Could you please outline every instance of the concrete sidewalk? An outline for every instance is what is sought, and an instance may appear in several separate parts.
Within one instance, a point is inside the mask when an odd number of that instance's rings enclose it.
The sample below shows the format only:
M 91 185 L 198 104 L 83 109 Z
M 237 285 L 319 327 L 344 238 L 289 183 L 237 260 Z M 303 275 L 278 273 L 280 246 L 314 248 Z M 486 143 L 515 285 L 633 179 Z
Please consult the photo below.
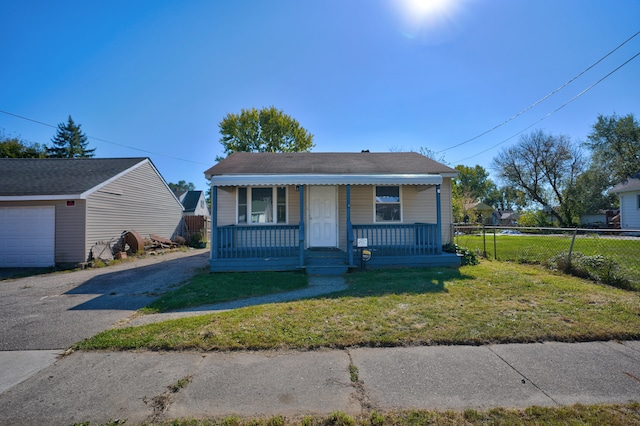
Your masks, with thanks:
M 640 341 L 618 342 L 518 344 L 480 346 L 456 346 L 331 350 L 304 352 L 209 353 L 103 352 L 78 352 L 62 358 L 0 394 L 0 424 L 63 425 L 89 421 L 99 424 L 112 419 L 127 419 L 127 423 L 183 417 L 302 415 L 307 414 L 329 414 L 337 410 L 350 414 L 359 414 L 370 410 L 413 409 L 451 409 L 564 405 L 578 403 L 621 403 L 640 400 Z M 351 383 L 349 369 L 350 364 L 357 366 L 360 383 Z

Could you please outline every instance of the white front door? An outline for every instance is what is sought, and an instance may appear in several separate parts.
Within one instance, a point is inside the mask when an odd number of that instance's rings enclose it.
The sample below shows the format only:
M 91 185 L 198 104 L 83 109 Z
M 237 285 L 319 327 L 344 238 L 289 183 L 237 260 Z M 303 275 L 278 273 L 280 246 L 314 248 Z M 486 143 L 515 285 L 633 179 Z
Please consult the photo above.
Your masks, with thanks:
M 335 186 L 310 186 L 309 205 L 309 247 L 337 247 L 337 191 Z

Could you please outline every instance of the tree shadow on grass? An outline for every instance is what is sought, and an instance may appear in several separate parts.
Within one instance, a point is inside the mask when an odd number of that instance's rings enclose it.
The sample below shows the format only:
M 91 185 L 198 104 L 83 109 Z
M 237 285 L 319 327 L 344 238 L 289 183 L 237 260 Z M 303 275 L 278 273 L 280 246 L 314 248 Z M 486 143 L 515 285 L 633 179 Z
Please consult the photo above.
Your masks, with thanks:
M 456 281 L 474 279 L 474 277 L 462 274 L 458 268 L 402 268 L 400 269 L 387 269 L 353 272 L 346 276 L 348 289 L 324 296 L 326 298 L 355 297 L 367 297 L 389 295 L 394 294 L 399 295 L 406 294 L 447 293 L 446 283 Z

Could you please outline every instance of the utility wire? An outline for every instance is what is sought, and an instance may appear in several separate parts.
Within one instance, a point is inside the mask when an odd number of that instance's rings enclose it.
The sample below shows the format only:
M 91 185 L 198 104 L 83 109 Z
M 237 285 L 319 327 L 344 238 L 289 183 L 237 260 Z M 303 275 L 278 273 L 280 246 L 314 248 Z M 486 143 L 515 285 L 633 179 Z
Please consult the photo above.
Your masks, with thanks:
M 438 154 L 460 146 L 475 140 L 499 128 L 533 108 L 548 98 L 558 92 L 597 65 L 616 51 L 628 42 L 640 34 L 640 31 L 638 31 L 593 64 L 565 83 L 516 114 L 510 117 L 501 123 L 496 125 L 492 128 L 476 136 L 442 150 L 435 152 Z
M 504 140 L 484 150 L 473 155 L 456 161 L 458 163 L 475 157 L 496 148 L 497 147 L 519 135 L 565 107 L 589 91 L 597 85 L 616 72 L 640 55 L 640 51 L 632 57 L 607 74 L 560 106 L 554 110 L 546 114 L 535 122 Z
M 185 159 L 173 156 L 150 151 L 126 145 L 87 135 L 87 138 L 92 140 L 106 143 L 122 147 L 152 155 L 162 156 L 168 158 L 185 162 L 202 165 L 209 166 L 209 164 L 204 163 Z M 45 126 L 53 128 L 59 127 L 33 119 L 9 112 L 8 111 L 0 110 L 0 114 L 1 113 L 19 118 L 24 120 L 29 121 Z

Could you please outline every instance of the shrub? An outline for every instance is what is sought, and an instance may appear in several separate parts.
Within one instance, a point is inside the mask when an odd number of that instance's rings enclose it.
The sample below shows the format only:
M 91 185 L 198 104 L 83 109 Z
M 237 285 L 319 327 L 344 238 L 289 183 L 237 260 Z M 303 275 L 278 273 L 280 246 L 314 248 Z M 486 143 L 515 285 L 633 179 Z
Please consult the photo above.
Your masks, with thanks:
M 476 265 L 479 263 L 477 257 L 475 253 L 469 249 L 465 247 L 461 247 L 456 244 L 452 243 L 447 244 L 443 245 L 443 251 L 451 253 L 457 253 L 461 258 L 461 265 Z
M 199 231 L 192 233 L 189 238 L 188 243 L 189 246 L 195 248 L 202 248 L 206 247 L 206 242 L 207 244 L 205 233 L 200 231 Z
M 611 259 L 601 255 L 597 255 L 589 256 L 579 252 L 573 252 L 570 260 L 568 252 L 564 251 L 554 256 L 548 260 L 546 266 L 552 269 L 557 270 L 579 277 L 606 284 L 623 289 L 635 289 L 631 282 L 624 274 L 618 263 Z

